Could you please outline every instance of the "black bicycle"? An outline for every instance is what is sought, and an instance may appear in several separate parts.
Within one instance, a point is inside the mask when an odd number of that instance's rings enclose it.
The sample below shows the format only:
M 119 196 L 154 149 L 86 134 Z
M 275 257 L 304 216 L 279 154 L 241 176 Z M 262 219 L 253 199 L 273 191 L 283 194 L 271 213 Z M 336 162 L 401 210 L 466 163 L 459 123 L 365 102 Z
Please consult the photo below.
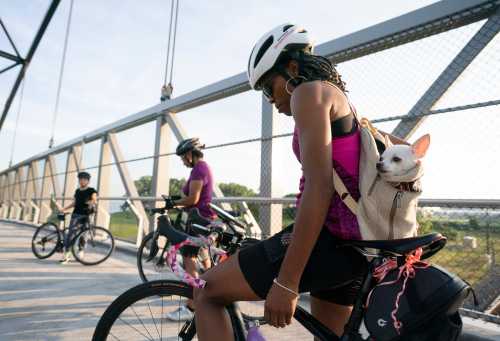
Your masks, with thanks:
M 75 234 L 70 242 L 72 254 L 77 261 L 84 265 L 96 265 L 101 263 L 108 259 L 113 251 L 115 243 L 112 235 L 108 230 L 90 223 L 90 217 L 83 217 L 78 221 Z M 65 233 L 68 233 L 68 227 L 59 228 L 65 220 L 66 214 L 60 212 L 57 216 L 58 224 L 50 221 L 38 227 L 33 236 L 31 245 L 33 253 L 38 259 L 45 259 L 51 257 L 55 252 L 63 253 L 63 241 Z
M 182 280 L 162 280 L 144 283 L 130 289 L 119 296 L 107 309 L 99 321 L 93 336 L 93 341 L 114 340 L 168 340 L 173 339 L 196 340 L 196 329 L 194 318 L 188 321 L 169 322 L 164 318 L 165 314 L 185 304 L 186 300 L 193 297 L 193 286 L 204 285 L 197 279 L 189 278 L 186 274 L 180 273 Z M 417 248 L 421 250 L 421 259 L 426 259 L 442 249 L 446 243 L 446 238 L 436 232 L 419 237 L 387 241 L 360 241 L 346 240 L 338 247 L 352 247 L 370 259 L 368 268 L 349 320 L 345 327 L 343 335 L 339 338 L 302 307 L 297 306 L 294 316 L 295 320 L 319 340 L 364 341 L 360 333 L 360 328 L 365 312 L 364 302 L 375 285 L 373 274 L 375 269 L 388 260 L 394 261 L 398 264 L 404 264 L 408 255 L 412 255 Z M 165 218 L 160 217 L 158 223 L 172 245 L 166 254 L 170 266 L 178 270 L 175 254 L 179 247 L 183 244 L 213 247 L 217 255 L 225 252 L 229 255 L 234 254 L 245 241 L 244 232 L 233 227 L 226 231 L 223 227 L 208 228 L 193 224 L 201 237 L 193 237 L 172 227 Z M 241 312 L 243 302 L 237 302 L 226 307 L 233 326 L 235 340 L 241 341 L 245 340 L 249 327 L 264 321 L 255 320 L 244 316 Z
M 166 235 L 161 228 L 157 228 L 156 230 L 147 234 L 142 240 L 137 252 L 137 265 L 140 278 L 144 282 L 163 279 L 172 279 L 172 274 L 164 256 L 171 245 Z M 165 217 L 174 228 L 189 233 L 193 224 L 204 226 L 210 225 L 212 221 L 201 216 L 196 208 L 188 211 L 180 208 L 175 208 L 168 210 L 164 208 L 153 208 L 148 210 L 148 213 L 152 215 L 159 213 L 164 214 Z M 242 229 L 248 228 L 244 223 L 240 221 L 230 213 L 215 205 L 211 204 L 210 205 L 220 221 L 229 226 L 235 226 Z M 178 197 L 162 195 L 165 201 L 178 199 Z M 197 264 L 201 271 L 204 270 L 200 260 Z M 247 243 L 253 240 L 247 238 Z M 253 241 L 258 242 L 255 238 Z

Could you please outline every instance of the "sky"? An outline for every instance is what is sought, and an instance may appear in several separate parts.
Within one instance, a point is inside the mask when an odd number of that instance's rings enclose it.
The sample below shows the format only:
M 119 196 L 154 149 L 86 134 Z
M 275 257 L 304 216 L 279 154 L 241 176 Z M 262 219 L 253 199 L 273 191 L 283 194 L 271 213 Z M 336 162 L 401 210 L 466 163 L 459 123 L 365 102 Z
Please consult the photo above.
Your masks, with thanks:
M 55 135 L 56 145 L 157 104 L 163 80 L 171 1 L 93 0 L 75 0 L 60 106 Z M 249 53 L 256 40 L 265 32 L 283 22 L 299 23 L 312 32 L 319 44 L 428 5 L 435 1 L 292 1 L 207 1 L 181 0 L 174 71 L 174 97 L 244 71 Z M 418 130 L 410 141 L 425 133 L 431 133 L 432 143 L 425 161 L 424 198 L 500 198 L 500 184 L 493 180 L 500 170 L 498 155 L 500 121 L 497 107 L 452 113 L 429 118 Z M 341 64 L 337 67 L 347 83 L 349 95 L 361 114 L 371 119 L 406 113 L 482 24 L 478 23 L 466 27 Z M 62 0 L 27 73 L 13 162 L 18 162 L 47 149 L 50 132 L 70 0 Z M 261 130 L 261 96 L 255 92 L 248 92 L 181 113 L 177 116 L 189 135 L 199 137 L 208 145 L 259 137 Z M 435 106 L 441 108 L 500 98 L 497 84 L 500 80 L 500 41 L 497 37 Z M 206 151 L 206 156 L 218 182 L 236 182 L 258 190 L 260 177 L 260 142 Z M 24 56 L 49 4 L 48 0 L 15 1 L 0 0 L 0 15 L 21 52 Z M 275 196 L 297 192 L 300 168 L 291 151 L 289 137 L 275 140 L 273 167 L 275 171 Z M 126 159 L 152 155 L 154 143 L 154 124 L 150 123 L 117 135 Z M 5 169 L 9 163 L 14 128 L 19 106 L 18 96 L 0 133 L 0 169 Z M 152 174 L 152 160 L 128 163 L 133 179 Z M 17 72 L 11 71 L 0 75 L 0 102 L 5 102 Z M 99 144 L 95 142 L 84 146 L 84 166 L 95 166 L 98 161 Z M 188 171 L 177 158 L 170 157 L 169 171 L 172 177 L 187 177 Z M 293 130 L 293 120 L 276 115 L 277 134 Z M 117 171 L 113 170 L 113 195 L 124 194 Z M 6 37 L 0 31 L 0 49 L 10 51 Z M 65 155 L 56 157 L 59 172 L 64 169 Z M 390 130 L 396 123 L 386 123 L 379 127 Z

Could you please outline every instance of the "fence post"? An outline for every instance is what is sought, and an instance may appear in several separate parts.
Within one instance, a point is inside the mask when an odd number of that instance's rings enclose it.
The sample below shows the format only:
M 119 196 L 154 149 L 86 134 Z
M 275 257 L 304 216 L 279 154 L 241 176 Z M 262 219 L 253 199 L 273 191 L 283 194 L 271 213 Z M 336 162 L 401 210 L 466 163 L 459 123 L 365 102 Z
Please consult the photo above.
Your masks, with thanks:
M 31 199 L 32 204 L 31 205 L 32 207 L 36 207 L 36 209 L 34 208 L 32 219 L 32 222 L 36 224 L 40 222 L 39 218 L 40 216 L 40 206 L 36 205 L 36 201 L 34 201 L 34 197 L 35 198 L 42 195 L 40 193 L 41 189 L 38 183 L 39 179 L 39 175 L 38 162 L 40 161 L 33 161 L 31 164 L 31 173 L 32 177 L 31 180 L 33 193 Z
M 111 163 L 111 151 L 109 142 L 106 137 L 102 137 L 101 142 L 100 154 L 99 161 L 99 167 L 97 183 L 97 189 L 99 197 L 110 197 L 110 190 L 111 172 L 112 168 Z M 105 228 L 109 229 L 110 218 L 109 211 L 109 201 L 105 200 L 98 200 L 97 210 L 96 217 L 96 224 Z
M 272 137 L 275 133 L 276 129 L 274 119 L 276 111 L 273 105 L 269 103 L 266 98 L 262 95 L 262 120 L 261 162 L 260 185 L 260 196 L 270 198 L 276 196 L 276 192 L 274 184 L 273 159 L 273 141 Z M 260 207 L 259 222 L 263 234 L 268 236 L 282 230 L 282 204 L 264 204 Z
M 155 142 L 155 147 L 153 163 L 153 168 L 151 188 L 151 195 L 154 197 L 160 197 L 161 194 L 169 195 L 170 177 L 168 163 L 169 165 L 169 160 L 167 156 L 159 156 L 167 153 L 170 145 L 172 141 L 169 126 L 165 115 L 159 116 L 156 121 Z M 153 231 L 156 226 L 156 219 L 157 215 L 155 215 L 149 219 Z M 161 207 L 162 202 L 157 201 L 152 203 L 154 207 Z

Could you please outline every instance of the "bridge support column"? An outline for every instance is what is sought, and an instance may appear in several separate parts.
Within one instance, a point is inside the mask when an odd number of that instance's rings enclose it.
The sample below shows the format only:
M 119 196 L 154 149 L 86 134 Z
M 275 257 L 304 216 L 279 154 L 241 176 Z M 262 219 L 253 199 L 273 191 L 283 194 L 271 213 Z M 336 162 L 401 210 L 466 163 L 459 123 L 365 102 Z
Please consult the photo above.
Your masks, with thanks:
M 99 197 L 110 197 L 110 186 L 112 165 L 111 164 L 112 160 L 111 153 L 110 144 L 106 136 L 101 139 L 101 144 L 99 162 L 99 167 L 97 183 L 97 189 Z M 105 200 L 98 200 L 97 210 L 96 217 L 96 225 L 100 226 L 104 228 L 109 229 L 110 218 L 109 211 L 109 201 Z
M 273 171 L 273 141 L 272 137 L 275 133 L 276 129 L 274 118 L 276 111 L 273 105 L 270 104 L 266 98 L 262 96 L 262 120 L 261 162 L 260 185 L 260 196 L 270 198 L 276 196 L 276 188 L 274 180 L 275 174 Z M 282 227 L 282 204 L 263 204 L 260 209 L 259 224 L 265 237 L 281 231 Z
M 139 197 L 135 184 L 130 175 L 127 164 L 123 162 L 125 160 L 122 153 L 115 135 L 111 133 L 107 135 L 110 146 L 110 148 L 114 157 L 121 179 L 126 191 L 127 197 Z M 141 200 L 131 200 L 133 204 L 137 210 L 138 214 L 142 217 L 143 223 L 142 227 L 143 231 L 140 231 L 141 228 L 138 229 L 138 234 L 137 241 L 139 244 L 142 239 L 142 234 L 146 234 L 150 232 L 149 229 L 149 224 L 148 217 L 145 211 L 143 204 Z

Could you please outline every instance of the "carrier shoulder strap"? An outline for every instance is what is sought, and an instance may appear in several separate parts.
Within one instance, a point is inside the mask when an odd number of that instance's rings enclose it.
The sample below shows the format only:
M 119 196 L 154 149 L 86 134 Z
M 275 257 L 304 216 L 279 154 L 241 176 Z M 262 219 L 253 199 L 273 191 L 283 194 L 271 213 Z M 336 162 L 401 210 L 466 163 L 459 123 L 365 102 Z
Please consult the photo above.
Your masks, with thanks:
M 340 177 L 335 169 L 336 168 L 332 168 L 333 172 L 333 178 L 334 188 L 343 202 L 349 209 L 352 213 L 356 215 L 357 214 L 358 204 L 354 198 L 352 197 L 341 178 Z
M 334 188 L 343 202 L 349 209 L 353 214 L 357 215 L 358 204 L 354 198 L 351 195 L 349 191 L 335 169 L 336 168 L 332 168 Z M 332 83 L 326 82 L 328 84 L 339 90 L 345 97 L 347 101 L 350 108 L 351 113 L 353 114 L 358 126 L 358 129 L 361 129 L 361 125 L 355 108 L 352 104 L 349 98 L 344 91 L 342 91 L 339 87 Z

